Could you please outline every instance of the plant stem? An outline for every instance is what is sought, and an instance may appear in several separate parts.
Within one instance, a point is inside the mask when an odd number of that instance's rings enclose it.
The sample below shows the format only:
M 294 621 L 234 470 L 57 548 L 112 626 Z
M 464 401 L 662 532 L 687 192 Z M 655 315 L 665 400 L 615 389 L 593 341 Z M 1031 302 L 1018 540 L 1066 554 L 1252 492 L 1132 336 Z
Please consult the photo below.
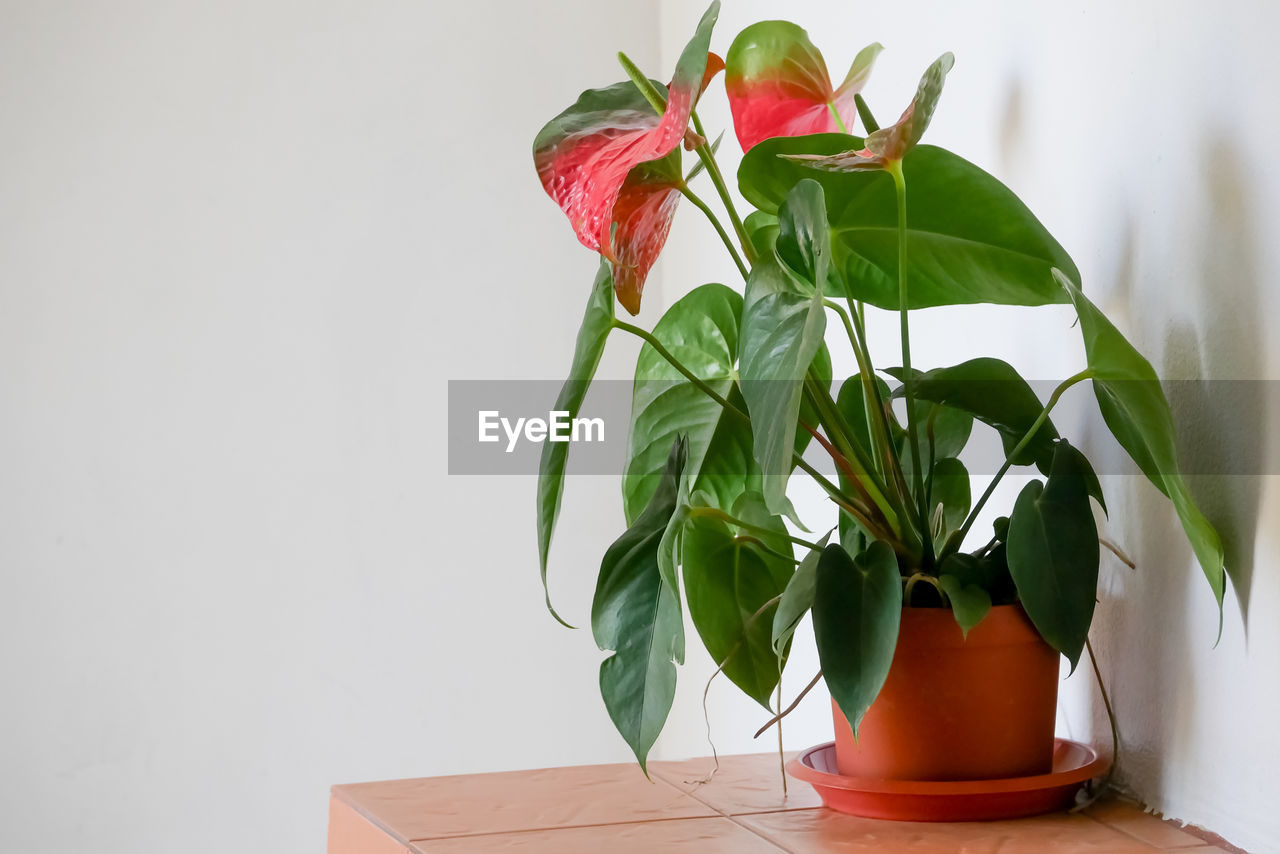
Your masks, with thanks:
M 778 743 L 779 767 L 784 800 L 787 794 L 787 781 L 782 721 L 778 721 L 777 735 Z M 777 705 L 779 710 L 781 710 L 783 693 L 782 688 L 782 667 L 781 658 L 779 658 L 779 678 L 777 688 Z
M 1099 792 L 1103 791 L 1112 779 L 1120 759 L 1120 743 L 1116 717 L 1106 688 L 1104 684 L 1096 656 L 1090 640 L 1086 637 L 1086 646 L 1094 672 L 1110 725 L 1112 736 L 1113 752 L 1111 766 L 1103 782 L 1099 787 Z
M 704 141 L 696 150 L 725 207 L 748 262 L 754 266 L 755 254 L 742 221 L 739 217 L 717 162 L 709 144 Z M 696 111 L 690 115 L 696 133 L 705 139 L 705 133 Z
M 657 338 L 647 331 L 624 321 L 615 319 L 613 323 L 613 327 L 639 337 L 647 343 L 661 356 L 678 371 L 705 394 L 714 400 L 726 410 L 749 422 L 750 418 L 746 413 L 736 407 L 685 366 L 672 354 L 665 348 Z
M 719 404 L 724 410 L 749 423 L 750 416 L 732 404 L 686 367 L 658 341 L 656 337 L 647 331 L 624 321 L 615 319 L 612 324 L 613 328 L 627 332 L 641 339 L 653 347 L 655 351 L 705 394 Z M 834 498 L 847 502 L 847 498 L 839 488 L 814 468 L 798 454 L 793 453 L 794 464 L 812 477 Z
M 1027 446 L 1048 417 L 1063 393 L 1072 386 L 1092 376 L 1092 370 L 1086 369 L 1067 379 L 1056 388 L 1043 409 L 1023 436 L 1006 457 L 1005 461 L 973 508 L 959 531 L 953 538 L 958 550 L 981 510 L 994 491 L 999 482 L 1012 465 L 1014 460 Z
M 864 453 L 859 450 L 848 437 L 846 425 L 827 389 L 810 375 L 805 382 L 810 401 L 815 408 L 823 425 L 834 442 L 838 450 L 855 469 L 852 475 L 869 500 L 880 510 L 894 534 L 900 533 L 897 513 L 885 496 L 883 486 L 874 475 Z
M 749 271 L 729 236 L 716 216 L 709 206 L 686 185 L 682 185 L 680 189 L 681 194 L 704 213 L 713 226 L 731 255 L 733 260 L 744 280 L 748 275 Z
M 754 737 L 757 738 L 776 723 L 778 723 L 795 709 L 803 699 L 818 683 L 821 679 L 823 674 L 820 670 L 811 681 L 800 693 L 787 708 L 772 718 L 756 732 Z
M 885 168 L 893 177 L 896 191 L 898 224 L 898 272 L 900 329 L 904 392 L 908 437 L 913 459 L 913 477 L 917 508 L 917 515 L 926 564 L 932 561 L 932 539 L 929 534 L 923 482 L 922 464 L 916 414 L 914 410 L 913 373 L 910 358 L 909 307 L 907 272 L 908 252 L 906 238 L 906 184 L 900 161 L 891 161 Z
M 753 524 L 737 518 L 719 508 L 707 506 L 696 506 L 689 509 L 689 517 L 705 516 L 729 523 L 745 530 L 773 537 L 782 537 L 795 544 L 807 547 L 811 550 L 817 550 L 821 547 L 816 543 L 765 527 Z

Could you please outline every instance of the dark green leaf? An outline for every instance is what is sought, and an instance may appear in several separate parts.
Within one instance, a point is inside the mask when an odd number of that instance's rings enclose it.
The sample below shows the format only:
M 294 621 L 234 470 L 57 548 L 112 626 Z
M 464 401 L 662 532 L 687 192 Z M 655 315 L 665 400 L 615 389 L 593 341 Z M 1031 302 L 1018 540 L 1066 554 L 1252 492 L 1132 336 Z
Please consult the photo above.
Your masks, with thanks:
M 791 638 L 803 617 L 812 607 L 815 593 L 818 561 L 832 533 L 828 532 L 818 542 L 819 549 L 810 550 L 796 569 L 782 594 L 782 598 L 774 615 L 772 631 L 772 646 L 776 653 L 780 655 Z
M 577 338 L 570 372 L 556 400 L 554 411 L 568 412 L 570 418 L 577 417 L 598 365 L 614 319 L 613 306 L 613 284 L 609 264 L 602 260 L 591 292 Z M 537 497 L 537 518 L 540 570 L 547 607 L 556 619 L 567 626 L 551 606 L 547 584 L 547 565 L 550 542 L 560 508 L 569 442 L 544 442 L 541 453 Z
M 939 577 L 939 584 L 949 600 L 954 614 L 964 636 L 984 618 L 991 608 L 991 596 L 981 587 L 974 584 L 966 584 L 956 575 L 944 574 Z
M 1066 295 L 1051 282 L 1050 269 L 1055 266 L 1077 277 L 1076 268 L 1068 255 L 1014 193 L 982 169 L 943 149 L 920 144 L 903 160 L 908 202 L 908 291 L 911 308 L 966 303 L 1035 305 L 1067 301 Z M 863 140 L 845 134 L 820 134 L 801 137 L 780 137 L 763 141 L 745 154 L 737 175 L 743 197 L 764 212 L 775 213 L 798 180 L 810 178 L 822 184 L 832 236 L 832 266 L 841 273 L 851 296 L 888 310 L 898 310 L 896 195 L 892 178 L 883 172 L 823 173 L 777 155 L 784 154 L 834 154 L 863 147 Z
M 1010 454 L 1039 416 L 1044 406 L 1029 385 L 1008 363 L 992 358 L 978 358 L 951 367 L 939 368 L 916 375 L 911 388 L 917 399 L 929 401 L 965 411 L 998 431 L 1006 454 Z M 1017 465 L 1035 464 L 1046 473 L 1053 454 L 1053 442 L 1059 435 L 1050 420 L 1046 419 L 1032 439 L 1013 462 Z M 885 370 L 901 380 L 903 372 L 898 367 Z
M 828 227 L 822 187 L 811 178 L 798 182 L 779 209 L 776 248 L 778 257 L 789 271 L 809 286 L 825 289 L 829 262 L 829 244 Z
M 774 538 L 757 532 L 735 531 L 727 523 L 711 517 L 694 515 L 684 531 L 682 557 L 685 591 L 692 621 L 712 658 L 723 665 L 724 675 L 748 695 L 767 708 L 779 678 L 779 661 L 772 646 L 771 628 L 777 604 L 765 605 L 781 595 L 793 573 L 790 545 L 781 519 L 765 512 L 759 495 L 748 497 L 756 509 L 737 507 L 735 517 L 775 530 Z
M 750 470 L 733 457 L 744 443 L 749 451 L 751 440 L 749 423 L 727 411 L 679 372 L 647 342 L 638 355 L 634 382 L 629 457 L 623 481 L 624 512 L 628 521 L 636 519 L 655 489 L 669 449 L 677 434 L 689 436 L 689 454 L 685 475 L 693 481 L 693 489 L 706 488 L 700 477 L 706 461 L 716 471 L 717 491 L 733 492 L 731 500 L 742 491 Z M 670 307 L 652 331 L 655 338 L 695 375 L 723 397 L 729 398 L 734 388 L 734 367 L 737 362 L 742 299 L 735 291 L 720 284 L 708 284 L 695 289 Z M 728 454 L 729 461 L 713 459 L 718 454 Z
M 1054 270 L 1055 277 L 1074 302 L 1079 318 L 1096 397 L 1105 422 L 1117 440 L 1143 472 L 1171 501 L 1218 603 L 1220 616 L 1225 587 L 1224 552 L 1218 533 L 1195 504 L 1178 465 L 1172 414 L 1156 374 L 1150 364 L 1068 278 Z
M 776 264 L 761 262 L 752 271 L 747 281 L 743 315 L 740 372 L 742 392 L 748 406 L 754 431 L 754 456 L 763 473 L 763 493 L 770 510 L 784 513 L 786 481 L 791 469 L 805 375 L 822 348 L 825 325 L 821 291 L 817 289 L 810 297 L 797 293 Z
M 944 542 L 950 533 L 959 529 L 962 525 L 969 512 L 971 501 L 970 476 L 965 466 L 957 459 L 948 457 L 939 460 L 935 463 L 931 482 L 930 503 L 932 507 L 942 506 L 943 529 L 936 542 Z
M 902 584 L 895 555 L 891 547 L 878 540 L 852 560 L 839 544 L 827 545 L 818 563 L 816 590 L 812 614 L 818 653 L 824 677 L 831 694 L 856 734 L 862 718 L 879 693 L 888 674 L 896 647 L 902 607 Z
M 843 382 L 838 391 L 836 400 L 837 408 L 852 432 L 851 439 L 870 454 L 873 448 L 871 419 L 878 417 L 873 400 L 871 407 L 867 405 L 865 387 L 860 374 L 855 374 Z M 882 403 L 890 400 L 890 391 L 886 383 L 877 377 L 875 382 Z M 896 426 L 896 422 L 890 422 L 890 429 Z
M 1098 535 L 1089 500 L 1086 472 L 1087 464 L 1081 453 L 1064 441 L 1057 442 L 1047 483 L 1032 481 L 1020 493 L 1011 516 L 1007 549 L 1008 566 L 1026 612 L 1047 642 L 1069 658 L 1074 671 L 1086 641 L 1097 595 L 1099 556 Z
M 658 564 L 658 548 L 677 504 L 678 484 L 685 461 L 686 443 L 681 439 L 675 442 L 660 484 L 646 508 L 624 534 L 610 546 L 603 559 L 592 606 L 592 633 L 600 649 L 616 651 L 600 665 L 600 689 L 612 721 L 634 752 L 641 767 L 645 769 L 647 756 L 664 724 L 673 702 L 676 677 L 674 662 L 684 662 L 683 626 L 676 592 L 662 580 Z

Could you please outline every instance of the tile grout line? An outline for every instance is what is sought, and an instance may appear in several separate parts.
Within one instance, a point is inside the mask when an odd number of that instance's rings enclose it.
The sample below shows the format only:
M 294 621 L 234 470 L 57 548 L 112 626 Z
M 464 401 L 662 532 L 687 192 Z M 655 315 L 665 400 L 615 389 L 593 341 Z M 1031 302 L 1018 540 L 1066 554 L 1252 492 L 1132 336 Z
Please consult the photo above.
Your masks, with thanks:
M 1180 843 L 1174 846 L 1158 846 L 1118 825 L 1106 821 L 1086 813 L 1085 817 L 1102 826 L 1106 827 L 1131 839 L 1149 846 L 1156 850 L 1174 852 L 1179 850 L 1198 847 L 1207 843 L 1197 838 L 1191 843 Z M 1140 805 L 1138 808 L 1143 815 L 1151 816 L 1162 822 L 1167 820 L 1144 811 Z M 1184 827 L 1176 829 L 1186 832 Z M 1195 834 L 1187 834 L 1193 836 Z
M 708 801 L 698 796 L 696 792 L 701 786 L 695 786 L 690 792 L 679 788 L 679 785 L 670 779 L 659 770 L 655 769 L 655 775 L 693 800 L 714 811 L 720 816 L 727 819 L 735 825 L 780 851 L 787 852 L 791 850 L 781 846 L 775 841 L 737 820 L 736 816 L 729 811 L 721 809 Z M 775 810 L 749 813 L 743 815 L 754 815 L 769 814 L 777 812 L 789 812 L 797 810 Z

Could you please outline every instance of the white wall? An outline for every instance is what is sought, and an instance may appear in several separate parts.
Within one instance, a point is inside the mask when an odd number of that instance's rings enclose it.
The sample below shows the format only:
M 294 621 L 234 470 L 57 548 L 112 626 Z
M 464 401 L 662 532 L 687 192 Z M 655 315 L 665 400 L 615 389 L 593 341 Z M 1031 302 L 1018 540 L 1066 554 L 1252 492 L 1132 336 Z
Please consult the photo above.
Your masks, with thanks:
M 989 169 L 1016 190 L 1075 257 L 1088 290 L 1169 379 L 1280 379 L 1280 351 L 1265 329 L 1280 316 L 1280 297 L 1270 285 L 1280 274 L 1280 171 L 1272 151 L 1280 126 L 1270 84 L 1280 73 L 1271 37 L 1280 23 L 1280 8 L 1263 0 L 1205 5 L 1185 2 L 1037 3 L 1004 2 L 853 4 L 824 0 L 729 0 L 713 48 L 723 52 L 738 29 L 756 20 L 784 16 L 808 28 L 839 80 L 857 48 L 876 39 L 887 46 L 865 94 L 883 122 L 905 107 L 922 69 L 944 49 L 958 58 L 928 137 Z M 1165 500 L 1140 477 L 1113 476 L 1103 482 L 1113 512 L 1106 530 L 1138 560 L 1137 573 L 1105 559 L 1095 638 L 1121 723 L 1123 782 L 1150 804 L 1175 817 L 1210 827 L 1252 851 L 1280 851 L 1279 787 L 1272 770 L 1280 760 L 1274 722 L 1280 715 L 1279 575 L 1280 486 L 1275 477 L 1196 478 L 1193 488 L 1226 535 L 1237 589 L 1228 593 L 1222 642 L 1213 648 L 1218 623 L 1211 596 Z M 1007 357 L 1030 377 L 1060 380 L 1083 367 L 1083 354 L 1070 309 L 978 309 L 919 312 L 911 332 L 919 366 L 950 364 L 981 354 Z M 1213 411 L 1194 393 L 1174 402 L 1188 454 L 1201 463 L 1252 461 L 1261 472 L 1277 458 L 1275 394 L 1254 386 L 1224 411 Z M 687 210 L 662 266 L 668 301 L 701 282 L 735 276 L 706 226 Z M 1064 683 L 1060 733 L 1109 748 L 1109 733 L 1087 668 Z M 673 725 L 661 746 L 672 754 L 705 752 L 700 709 L 701 682 L 712 670 L 704 654 L 686 669 Z M 747 749 L 761 714 L 723 685 L 712 693 L 713 727 L 721 750 Z M 811 698 L 792 719 L 787 746 L 799 748 L 831 738 L 825 698 Z M 688 36 L 693 14 L 687 2 L 663 3 L 662 46 L 668 62 Z M 1107 460 L 1118 451 L 1108 437 L 1058 425 Z M 811 649 L 799 649 L 789 684 L 798 689 L 816 669 Z M 880 324 L 873 350 L 897 352 L 891 321 Z M 702 107 L 709 133 L 727 124 L 727 110 Z M 739 152 L 729 136 L 721 152 L 734 165 Z M 1019 484 L 1001 489 L 1007 509 Z
M 532 479 L 448 478 L 444 435 L 447 379 L 563 376 L 595 265 L 536 182 L 528 149 L 538 127 L 586 87 L 618 80 L 615 50 L 655 63 L 657 16 L 651 7 L 574 0 L 543 4 L 244 0 L 216 3 L 134 2 L 0 5 L 0 685 L 0 851 L 138 852 L 319 851 L 324 843 L 328 785 L 347 781 L 628 759 L 596 695 L 597 653 L 588 633 L 563 631 L 545 614 L 537 575 Z M 553 573 L 558 600 L 571 619 L 585 616 L 598 557 L 622 523 L 616 481 L 585 477 L 570 490 Z M 605 372 L 627 377 L 627 341 L 616 344 Z

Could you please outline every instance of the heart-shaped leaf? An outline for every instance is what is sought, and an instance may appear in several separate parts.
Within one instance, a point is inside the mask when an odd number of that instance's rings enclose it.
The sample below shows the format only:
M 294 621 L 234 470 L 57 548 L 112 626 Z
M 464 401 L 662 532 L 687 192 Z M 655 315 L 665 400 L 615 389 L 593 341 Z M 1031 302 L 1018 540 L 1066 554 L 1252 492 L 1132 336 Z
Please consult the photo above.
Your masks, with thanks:
M 943 149 L 921 144 L 902 161 L 908 190 L 907 232 L 909 308 L 970 303 L 1033 305 L 1066 302 L 1068 297 L 1048 275 L 1053 266 L 1079 276 L 1069 256 L 1013 192 L 983 170 Z M 892 177 L 882 172 L 836 174 L 812 170 L 778 155 L 804 153 L 832 153 L 862 142 L 844 134 L 823 134 L 804 137 L 781 137 L 762 142 L 745 155 L 738 170 L 738 184 L 745 198 L 760 210 L 773 215 L 799 179 L 811 178 L 823 185 L 832 237 L 832 265 L 852 297 L 895 312 L 898 308 L 898 258 L 896 197 Z
M 1056 442 L 1047 482 L 1031 481 L 1020 493 L 1010 518 L 1007 549 L 1008 567 L 1028 616 L 1048 643 L 1068 657 L 1074 671 L 1087 638 L 1097 595 L 1099 556 L 1098 534 L 1089 500 L 1087 476 L 1088 465 L 1079 451 L 1064 441 Z
M 656 487 L 671 444 L 678 434 L 688 436 L 689 454 L 685 474 L 694 490 L 711 488 L 731 503 L 741 492 L 754 467 L 750 465 L 751 430 L 749 422 L 729 412 L 689 380 L 646 342 L 638 355 L 634 380 L 629 456 L 623 483 L 624 510 L 628 521 L 636 519 Z M 735 394 L 734 369 L 738 359 L 742 296 L 719 283 L 698 287 L 672 305 L 655 326 L 652 333 L 662 346 L 709 387 L 726 399 Z M 707 479 L 700 476 L 709 453 L 726 459 L 711 459 Z
M 691 618 L 712 659 L 724 664 L 723 673 L 745 693 L 767 708 L 781 671 L 772 644 L 772 624 L 777 605 L 764 606 L 783 593 L 793 573 L 790 545 L 781 518 L 766 513 L 761 496 L 748 494 L 743 497 L 757 509 L 745 509 L 741 500 L 735 508 L 734 516 L 775 531 L 776 537 L 761 540 L 760 532 L 736 530 L 716 518 L 695 515 L 685 529 L 682 550 L 684 584 Z
M 961 628 L 964 636 L 984 618 L 991 608 L 991 596 L 981 587 L 974 584 L 966 584 L 956 575 L 944 574 L 939 577 L 939 585 L 947 596 L 958 624 Z
M 1045 407 L 1030 386 L 1009 363 L 993 358 L 979 358 L 949 367 L 940 368 L 917 374 L 913 380 L 912 389 L 914 397 L 964 411 L 998 431 L 1007 455 L 1020 442 Z M 1036 464 L 1043 472 L 1047 472 L 1053 453 L 1053 443 L 1059 434 L 1047 418 L 1029 442 L 1012 462 L 1017 465 Z M 898 367 L 886 370 L 901 381 L 903 372 Z
M 673 703 L 676 678 L 675 662 L 684 661 L 684 636 L 677 592 L 662 581 L 658 565 L 658 547 L 677 504 L 678 484 L 685 460 L 686 446 L 682 439 L 674 443 L 661 483 L 640 517 L 608 548 L 601 565 L 592 607 L 592 631 L 599 648 L 616 652 L 600 664 L 600 689 L 611 718 L 644 770 L 647 756 L 663 726 Z
M 893 549 L 882 541 L 876 541 L 855 558 L 851 558 L 840 544 L 830 544 L 824 550 L 818 564 L 816 589 L 812 615 L 817 647 L 824 678 L 833 698 L 848 720 L 856 737 L 862 718 L 879 693 L 889 672 L 896 647 L 902 607 L 902 583 Z
M 863 88 L 882 46 L 874 43 L 860 50 L 839 89 L 833 88 L 824 59 L 802 28 L 788 21 L 765 21 L 746 27 L 735 39 L 726 56 L 726 87 L 736 133 L 744 152 L 767 137 L 790 136 L 837 130 L 835 113 L 847 127 L 852 127 L 856 111 L 854 96 Z
M 1056 269 L 1053 275 L 1075 304 L 1082 332 L 1094 390 L 1103 419 L 1116 439 L 1152 483 L 1170 499 L 1219 605 L 1220 625 L 1225 584 L 1224 553 L 1219 535 L 1194 502 L 1178 464 L 1172 413 L 1156 373 L 1149 363 L 1075 285 L 1073 280 Z
M 593 285 L 577 337 L 573 359 L 568 378 L 563 385 L 555 403 L 554 411 L 569 412 L 569 418 L 577 417 L 598 365 L 614 321 L 612 279 L 609 264 L 602 262 Z M 547 566 L 550 543 L 560 508 L 564 477 L 570 442 L 545 442 L 541 450 L 537 496 L 537 521 L 540 569 L 547 607 L 556 619 L 567 626 L 551 605 L 547 583 Z

